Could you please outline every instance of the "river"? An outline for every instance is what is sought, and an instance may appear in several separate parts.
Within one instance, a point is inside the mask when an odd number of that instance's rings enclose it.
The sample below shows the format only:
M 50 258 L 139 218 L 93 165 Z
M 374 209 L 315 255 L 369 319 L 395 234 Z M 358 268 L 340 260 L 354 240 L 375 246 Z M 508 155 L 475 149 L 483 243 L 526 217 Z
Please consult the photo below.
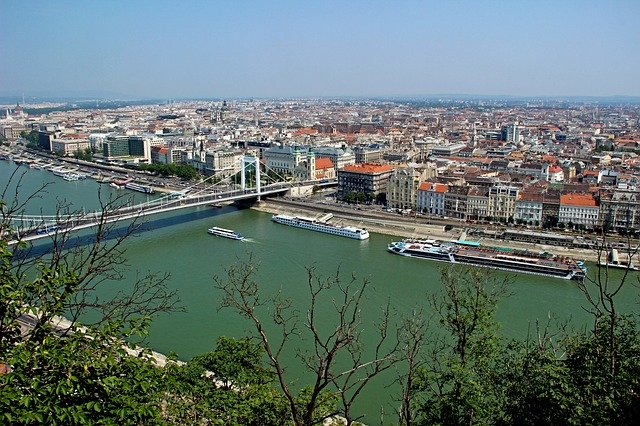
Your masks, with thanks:
M 363 328 L 372 323 L 388 299 L 399 312 L 406 313 L 416 306 L 427 307 L 427 294 L 440 291 L 439 263 L 396 256 L 386 252 L 386 245 L 396 238 L 373 233 L 368 241 L 358 241 L 275 224 L 267 213 L 227 206 L 222 208 L 199 207 L 147 218 L 146 230 L 127 241 L 128 278 L 133 279 L 138 271 L 170 272 L 169 287 L 178 291 L 187 312 L 159 316 L 152 324 L 148 341 L 153 350 L 165 353 L 174 352 L 183 360 L 212 349 L 217 336 L 224 335 L 238 337 L 251 333 L 251 327 L 243 318 L 228 310 L 219 310 L 219 295 L 213 286 L 212 276 L 224 276 L 226 268 L 251 254 L 259 265 L 259 283 L 261 291 L 270 294 L 280 290 L 295 301 L 304 314 L 307 299 L 306 267 L 313 266 L 321 276 L 333 275 L 339 267 L 346 280 L 353 274 L 361 279 L 370 279 L 371 287 L 363 306 L 364 318 Z M 546 323 L 548 316 L 557 316 L 559 320 L 570 320 L 576 328 L 587 323 L 588 317 L 582 308 L 586 300 L 574 282 L 516 273 L 510 289 L 512 295 L 499 304 L 498 316 L 504 336 L 524 338 L 530 326 L 538 319 Z M 51 182 L 42 199 L 36 199 L 26 213 L 51 213 L 56 200 L 66 200 L 78 209 L 93 210 L 99 206 L 98 193 L 103 197 L 116 194 L 116 190 L 89 179 L 70 183 L 44 170 L 31 170 L 22 165 L 20 170 L 24 172 L 20 194 L 30 193 L 46 182 Z M 373 382 L 358 408 L 368 413 L 364 421 L 372 425 L 380 422 L 380 406 L 385 407 L 386 421 L 394 424 L 389 390 L 380 379 Z M 211 225 L 239 231 L 248 238 L 241 242 L 208 235 L 206 231 Z M 623 309 L 632 309 L 637 299 L 637 290 L 628 285 L 620 300 Z M 0 184 L 4 186 L 16 166 L 10 161 L 0 161 Z M 303 371 L 291 361 L 289 372 L 296 376 Z M 364 344 L 372 342 L 372 334 L 364 333 Z M 136 194 L 138 200 L 146 199 L 146 195 Z M 127 279 L 113 287 L 126 286 Z

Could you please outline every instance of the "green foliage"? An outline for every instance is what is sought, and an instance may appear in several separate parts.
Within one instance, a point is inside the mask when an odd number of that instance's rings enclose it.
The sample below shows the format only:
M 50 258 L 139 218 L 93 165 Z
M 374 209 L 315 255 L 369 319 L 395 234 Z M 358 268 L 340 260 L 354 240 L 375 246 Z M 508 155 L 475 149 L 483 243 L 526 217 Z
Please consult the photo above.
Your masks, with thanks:
M 500 282 L 494 277 L 489 276 L 484 269 L 472 268 L 456 268 L 451 267 L 442 269 L 441 280 L 445 287 L 445 294 L 441 297 L 433 297 L 431 303 L 445 335 L 434 347 L 429 365 L 422 369 L 418 376 L 417 385 L 425 402 L 418 409 L 418 417 L 423 424 L 487 424 L 495 422 L 496 416 L 500 411 L 501 395 L 495 384 L 494 376 L 501 344 L 497 324 L 494 318 L 498 300 L 505 295 L 505 282 Z
M 343 200 L 349 203 L 370 203 L 373 199 L 372 195 L 368 193 L 360 192 L 350 192 L 344 196 Z
M 612 424 L 620 425 L 633 424 L 640 414 L 640 334 L 636 321 L 630 316 L 618 318 L 613 330 L 616 344 L 617 367 L 613 373 L 609 367 L 612 361 L 609 349 L 611 324 L 608 318 L 602 318 L 598 329 L 568 336 L 562 340 L 556 349 L 549 345 L 527 345 L 521 342 L 513 343 L 503 358 L 501 381 L 505 392 L 504 422 L 508 424 L 534 425 L 539 424 L 559 425 Z
M 182 366 L 174 365 L 169 368 L 166 385 L 165 398 L 171 403 L 167 405 L 166 419 L 173 424 L 196 423 L 202 422 L 225 425 L 281 425 L 284 419 L 289 418 L 288 406 L 284 396 L 273 386 L 275 375 L 264 366 L 262 360 L 264 353 L 259 345 L 246 338 L 238 340 L 221 337 L 217 341 L 215 351 L 194 357 L 188 364 Z
M 21 342 L 8 350 L 4 347 L 3 360 L 12 366 L 12 372 L 0 377 L 0 412 L 4 422 L 20 423 L 77 424 L 100 419 L 101 423 L 111 424 L 134 423 L 147 423 L 159 420 L 159 395 L 157 391 L 162 372 L 143 358 L 129 356 L 121 345 L 111 343 L 115 329 L 123 330 L 117 326 L 98 331 L 89 331 L 62 336 L 48 333 L 38 339 Z
M 77 159 L 89 162 L 93 160 L 93 153 L 91 149 L 87 148 L 83 150 L 78 150 L 74 152 L 74 157 Z
M 176 176 L 183 179 L 190 180 L 197 179 L 200 175 L 194 167 L 186 164 L 175 164 L 177 163 L 163 164 L 155 163 L 153 164 L 139 164 L 138 167 L 141 170 L 148 171 L 152 173 L 164 176 Z
M 23 131 L 20 134 L 20 136 L 27 140 L 29 143 L 33 144 L 38 145 L 39 139 L 39 134 L 37 130 L 33 130 L 29 132 Z
M 635 316 L 618 316 L 613 309 L 596 315 L 594 330 L 555 336 L 548 335 L 548 327 L 539 331 L 536 340 L 514 340 L 506 344 L 500 339 L 494 317 L 497 303 L 504 294 L 504 283 L 495 283 L 495 277 L 478 270 L 443 269 L 442 276 L 445 292 L 441 298 L 433 298 L 432 303 L 444 334 L 443 338 L 435 343 L 430 356 L 414 380 L 418 403 L 414 403 L 415 416 L 420 424 L 477 424 L 534 425 L 633 424 L 640 414 L 640 332 Z

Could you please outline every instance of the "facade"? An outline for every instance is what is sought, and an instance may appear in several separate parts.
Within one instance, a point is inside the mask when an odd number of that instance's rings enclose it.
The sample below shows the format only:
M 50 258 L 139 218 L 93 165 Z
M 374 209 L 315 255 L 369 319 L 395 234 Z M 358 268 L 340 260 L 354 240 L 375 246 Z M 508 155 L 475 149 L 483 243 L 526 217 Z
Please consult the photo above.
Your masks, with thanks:
M 172 163 L 171 158 L 170 149 L 165 147 L 151 147 L 151 162 L 155 164 L 168 164 Z
M 497 185 L 490 188 L 488 201 L 487 216 L 494 219 L 508 221 L 509 219 L 513 220 L 515 213 L 515 203 L 518 197 L 519 191 L 517 187 L 502 185 Z
M 337 174 L 338 180 L 338 198 L 343 198 L 352 193 L 363 193 L 374 199 L 383 193 L 386 197 L 388 180 L 394 169 L 391 165 L 364 164 L 352 164 L 340 169 Z
M 51 151 L 63 156 L 72 156 L 75 152 L 79 151 L 83 151 L 92 147 L 88 139 L 76 139 L 60 138 L 58 139 L 51 139 L 50 143 Z
M 1 132 L 4 137 L 8 140 L 14 140 L 20 137 L 20 134 L 27 129 L 22 125 L 14 123 L 14 124 L 9 125 L 1 127 Z
M 381 146 L 376 146 L 372 147 L 366 146 L 358 146 L 353 148 L 353 152 L 355 157 L 355 163 L 381 163 L 386 149 Z
M 135 157 L 142 158 L 150 162 L 151 160 L 151 146 L 149 140 L 140 136 L 129 136 L 120 135 L 116 136 L 108 136 L 102 145 L 102 153 L 105 159 L 115 159 L 125 157 Z
M 488 216 L 489 188 L 480 186 L 470 186 L 467 198 L 467 218 L 470 220 L 484 220 Z
M 565 177 L 564 176 L 564 172 L 562 168 L 558 166 L 551 166 L 548 170 L 548 181 L 551 182 L 563 182 Z
M 431 215 L 440 217 L 444 217 L 444 202 L 445 194 L 448 190 L 448 185 L 440 183 L 430 182 L 423 182 L 419 185 L 418 192 L 417 207 L 418 211 Z
M 316 159 L 325 158 L 329 158 L 333 163 L 336 169 L 339 170 L 349 165 L 356 164 L 356 158 L 354 153 L 348 148 L 322 147 L 314 148 Z
M 316 159 L 314 153 L 311 151 L 309 151 L 305 159 L 300 161 L 294 169 L 293 176 L 295 181 L 306 181 L 310 180 L 315 179 L 316 171 Z
M 327 179 L 331 180 L 336 178 L 336 172 L 335 167 L 333 163 L 330 159 L 326 158 L 315 159 L 315 175 L 314 179 Z
M 465 220 L 467 217 L 467 207 L 469 187 L 467 186 L 449 186 L 447 191 L 444 195 L 444 217 Z
M 586 227 L 594 227 L 598 225 L 599 211 L 599 207 L 596 200 L 592 194 L 566 194 L 560 196 L 559 217 L 559 222 L 568 225 L 583 225 Z
M 417 198 L 418 188 L 421 180 L 425 178 L 426 172 L 421 172 L 411 167 L 395 169 L 389 178 L 387 190 L 387 206 L 400 209 L 417 209 Z
M 240 164 L 242 156 L 242 152 L 229 149 L 218 149 L 213 151 L 209 150 L 205 151 L 204 166 L 204 174 L 208 176 L 216 175 L 220 177 L 227 177 L 231 176 L 240 170 Z
M 436 146 L 432 147 L 431 154 L 435 156 L 444 157 L 454 156 L 466 147 L 467 145 L 463 143 L 454 143 L 452 144 Z
M 517 144 L 520 140 L 520 129 L 517 124 L 511 124 L 506 126 L 503 130 L 503 140 L 513 144 Z
M 294 172 L 294 169 L 299 165 L 301 161 L 306 160 L 309 150 L 307 146 L 275 146 L 264 150 L 264 159 L 267 170 L 271 170 L 280 174 L 293 176 Z
M 514 218 L 517 223 L 522 223 L 530 225 L 539 226 L 542 224 L 543 208 L 543 195 L 539 193 L 527 192 L 524 191 L 519 193 L 518 198 L 515 203 L 515 209 Z
M 543 194 L 542 221 L 542 227 L 552 227 L 556 226 L 559 222 L 560 197 L 560 193 L 557 191 L 548 191 Z
M 603 228 L 608 229 L 621 230 L 640 229 L 640 194 L 636 191 L 616 189 L 612 191 L 602 191 L 599 195 L 599 200 L 600 212 L 599 223 Z

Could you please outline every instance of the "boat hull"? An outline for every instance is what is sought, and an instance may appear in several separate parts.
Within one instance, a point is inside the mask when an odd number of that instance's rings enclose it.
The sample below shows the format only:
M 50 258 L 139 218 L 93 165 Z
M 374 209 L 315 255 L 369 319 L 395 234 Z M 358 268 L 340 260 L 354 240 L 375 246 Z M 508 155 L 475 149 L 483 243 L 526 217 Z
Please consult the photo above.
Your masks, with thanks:
M 552 277 L 570 280 L 576 280 L 580 281 L 584 279 L 586 270 L 578 262 L 570 261 L 566 263 L 552 261 L 540 258 L 533 258 L 527 259 L 515 256 L 511 258 L 506 255 L 486 249 L 475 251 L 457 247 L 452 244 L 440 246 L 402 242 L 394 242 L 388 245 L 388 252 L 404 256 L 443 262 L 496 269 L 505 271 Z
M 316 220 L 305 218 L 282 215 L 275 215 L 271 218 L 274 222 L 285 225 L 329 234 L 360 240 L 364 240 L 369 238 L 369 232 L 365 229 L 353 227 L 343 227 Z
M 240 241 L 244 240 L 244 236 L 239 233 L 232 230 L 225 229 L 221 228 L 213 227 L 214 228 L 209 228 L 207 232 L 212 235 L 216 236 Z

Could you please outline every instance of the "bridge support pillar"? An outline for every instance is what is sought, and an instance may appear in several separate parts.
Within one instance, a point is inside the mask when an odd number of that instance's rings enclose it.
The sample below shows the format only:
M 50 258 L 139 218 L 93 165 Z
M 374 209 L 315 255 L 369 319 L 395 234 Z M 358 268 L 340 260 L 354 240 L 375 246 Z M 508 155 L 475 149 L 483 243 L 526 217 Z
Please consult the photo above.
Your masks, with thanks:
M 241 172 L 241 188 L 243 191 L 246 190 L 246 168 L 250 165 L 254 165 L 256 179 L 255 184 L 256 193 L 260 194 L 261 190 L 260 181 L 260 165 L 258 157 L 254 156 L 243 156 Z M 259 194 L 257 199 L 260 199 Z
M 260 165 L 258 157 L 253 156 L 255 166 L 256 174 L 255 172 L 256 180 L 256 192 L 258 195 L 258 201 L 260 201 L 261 186 L 260 185 Z
M 247 163 L 247 157 L 243 155 L 242 157 L 241 174 L 241 189 L 244 191 L 246 188 L 246 176 L 245 171 Z

